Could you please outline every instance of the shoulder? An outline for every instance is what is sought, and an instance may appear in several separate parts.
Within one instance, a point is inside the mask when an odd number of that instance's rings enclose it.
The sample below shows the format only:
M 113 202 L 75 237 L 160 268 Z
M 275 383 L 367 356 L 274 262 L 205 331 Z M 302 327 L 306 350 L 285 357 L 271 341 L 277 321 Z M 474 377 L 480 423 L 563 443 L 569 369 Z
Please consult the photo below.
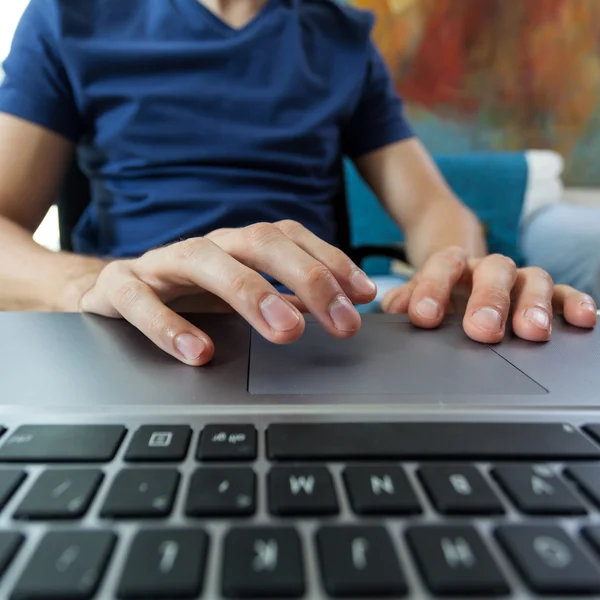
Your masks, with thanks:
M 148 5 L 152 4 L 153 0 L 31 0 L 24 16 L 33 21 L 43 23 L 59 36 L 69 36 L 74 34 L 87 35 L 107 27 L 113 28 L 118 27 L 120 23 L 130 23 L 133 18 L 138 18 L 148 11 Z
M 368 11 L 358 9 L 340 0 L 298 0 L 303 21 L 322 28 L 324 32 L 335 38 L 341 38 L 358 42 L 365 42 L 369 40 L 375 21 L 374 15 Z

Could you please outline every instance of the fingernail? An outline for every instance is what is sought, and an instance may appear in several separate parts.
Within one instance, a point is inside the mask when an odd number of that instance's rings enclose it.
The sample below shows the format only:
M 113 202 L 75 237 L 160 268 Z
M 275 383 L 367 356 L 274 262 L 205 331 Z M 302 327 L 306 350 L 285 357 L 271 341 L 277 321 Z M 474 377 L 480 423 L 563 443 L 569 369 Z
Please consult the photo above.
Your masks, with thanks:
M 335 326 L 338 330 L 347 332 L 357 330 L 360 322 L 360 317 L 350 301 L 345 296 L 339 296 L 331 303 L 329 311 Z
M 261 312 L 265 320 L 271 328 L 277 331 L 284 332 L 292 330 L 298 325 L 300 318 L 296 311 L 281 298 L 273 294 L 268 296 L 261 302 L 260 307 Z
M 473 315 L 473 320 L 479 328 L 491 331 L 499 331 L 502 327 L 502 317 L 498 311 L 490 307 L 486 307 L 476 311 Z
M 190 361 L 196 361 L 205 350 L 206 346 L 205 342 L 199 338 L 191 334 L 180 334 L 175 340 L 175 345 L 179 353 L 186 359 Z
M 376 285 L 363 271 L 356 269 L 350 277 L 350 283 L 352 288 L 355 293 L 363 295 L 373 294 L 376 290 Z
M 538 327 L 544 330 L 548 330 L 550 326 L 550 318 L 547 312 L 541 309 L 537 308 L 528 308 L 525 313 L 525 318 L 534 324 Z
M 432 320 L 440 317 L 441 313 L 441 308 L 438 302 L 430 298 L 425 298 L 418 303 L 416 307 L 416 311 L 418 315 L 425 319 Z
M 595 314 L 597 310 L 596 306 L 592 303 L 587 301 L 585 301 L 580 304 L 581 308 L 585 311 L 593 312 Z

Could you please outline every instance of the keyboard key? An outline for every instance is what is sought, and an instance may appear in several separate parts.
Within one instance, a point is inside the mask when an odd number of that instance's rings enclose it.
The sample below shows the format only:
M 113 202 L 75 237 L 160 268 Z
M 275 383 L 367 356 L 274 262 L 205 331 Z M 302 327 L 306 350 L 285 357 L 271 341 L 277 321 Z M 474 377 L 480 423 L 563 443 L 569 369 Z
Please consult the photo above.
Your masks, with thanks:
M 115 534 L 105 531 L 67 531 L 47 533 L 38 546 L 16 585 L 10 600 L 85 600 L 93 598 L 100 584 L 117 539 Z
M 406 538 L 427 586 L 434 594 L 445 595 L 505 595 L 510 591 L 503 576 L 477 531 L 471 526 L 426 526 L 410 527 L 406 533 Z
M 577 465 L 567 468 L 565 472 L 568 477 L 575 481 L 587 496 L 600 507 L 600 465 Z
M 191 479 L 187 500 L 186 511 L 187 516 L 246 516 L 254 514 L 256 507 L 256 477 L 253 469 L 244 467 L 236 468 L 205 467 L 196 470 Z
M 544 465 L 511 465 L 494 468 L 493 473 L 498 482 L 521 512 L 533 515 L 555 515 L 586 514 L 586 508 L 565 482 L 548 467 Z
M 421 481 L 437 511 L 443 514 L 452 515 L 484 515 L 501 514 L 505 512 L 502 504 L 482 475 L 474 466 L 458 464 L 454 465 L 435 465 L 421 467 L 418 472 Z
M 103 472 L 98 469 L 48 469 L 35 482 L 15 512 L 14 518 L 21 519 L 69 519 L 82 517 L 88 509 L 103 479 Z
M 158 461 L 173 462 L 185 460 L 191 435 L 191 428 L 186 425 L 165 426 L 161 425 L 147 425 L 139 428 L 135 433 L 125 455 L 125 460 L 130 462 L 141 461 Z
M 596 442 L 600 442 L 600 424 L 590 424 L 583 427 L 583 430 L 587 433 L 593 438 L 594 438 Z
M 600 553 L 600 526 L 596 525 L 597 526 L 589 526 L 582 529 L 582 534 L 589 544 L 594 548 L 597 553 Z
M 391 596 L 398 597 L 406 595 L 408 591 L 395 549 L 386 529 L 381 526 L 326 526 L 317 531 L 316 540 L 323 583 L 328 595 L 335 597 L 358 597 Z
M 126 431 L 125 427 L 117 425 L 26 425 L 20 427 L 6 439 L 5 443 L 0 447 L 0 462 L 108 462 L 114 457 Z
M 268 475 L 268 487 L 269 509 L 272 514 L 281 516 L 324 515 L 338 514 L 339 509 L 331 475 L 326 467 L 317 466 L 313 467 L 273 467 Z
M 449 422 L 427 423 L 418 422 L 374 423 L 317 423 L 271 424 L 267 430 L 268 455 L 271 460 L 281 460 L 438 459 L 443 461 L 501 459 L 527 460 L 600 459 L 600 448 L 571 426 L 558 423 L 453 423 Z
M 301 597 L 305 593 L 304 570 L 300 538 L 295 529 L 286 527 L 250 527 L 231 529 L 226 536 L 224 542 L 222 581 L 222 593 L 227 598 L 238 598 L 261 597 L 268 598 L 291 597 Z
M 118 588 L 117 597 L 124 600 L 143 598 L 165 599 L 170 600 L 174 598 L 196 598 L 200 593 L 202 588 L 209 540 L 208 536 L 202 529 L 187 528 L 183 529 L 144 530 L 137 533 L 129 550 L 128 556 Z
M 26 475 L 25 471 L 19 470 L 0 470 L 0 510 L 4 508 L 10 499 L 25 479 Z
M 197 459 L 207 461 L 248 461 L 256 459 L 257 453 L 257 433 L 255 427 L 251 425 L 207 425 L 201 432 L 198 448 Z
M 173 469 L 132 468 L 120 470 L 113 482 L 101 511 L 101 517 L 118 518 L 156 518 L 168 516 L 172 509 L 180 477 L 179 471 Z
M 25 538 L 21 533 L 12 531 L 0 531 L 0 576 L 2 576 L 16 555 Z
M 355 513 L 362 515 L 401 515 L 420 514 L 422 510 L 416 495 L 403 469 L 394 465 L 375 465 L 371 466 L 351 466 L 345 469 L 344 478 L 352 507 Z
M 504 549 L 531 589 L 541 594 L 559 595 L 564 594 L 581 594 L 600 593 L 600 570 L 572 539 L 560 527 L 548 526 L 532 526 L 508 525 L 497 528 L 497 536 Z

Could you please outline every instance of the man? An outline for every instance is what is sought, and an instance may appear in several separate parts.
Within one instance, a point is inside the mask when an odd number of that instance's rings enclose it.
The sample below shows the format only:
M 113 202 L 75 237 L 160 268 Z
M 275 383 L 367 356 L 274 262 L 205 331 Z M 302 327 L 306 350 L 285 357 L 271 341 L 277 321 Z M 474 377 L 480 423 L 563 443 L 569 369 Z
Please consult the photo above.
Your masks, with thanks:
M 549 340 L 553 305 L 575 326 L 594 327 L 597 310 L 591 298 L 566 286 L 554 286 L 547 273 L 537 269 L 519 269 L 505 256 L 487 256 L 479 221 L 453 196 L 420 143 L 411 134 L 381 58 L 370 39 L 371 16 L 324 0 L 32 0 L 16 33 L 0 98 L 0 308 L 81 311 L 127 319 L 167 353 L 192 366 L 208 363 L 215 349 L 209 337 L 173 310 L 175 302 L 191 298 L 195 310 L 208 309 L 219 298 L 248 320 L 264 337 L 276 343 L 291 343 L 303 333 L 303 309 L 312 312 L 330 334 L 342 338 L 356 334 L 361 320 L 353 305 L 371 301 L 376 293 L 374 284 L 335 245 L 335 226 L 331 202 L 339 183 L 339 155 L 348 154 L 406 235 L 409 258 L 420 270 L 414 280 L 386 295 L 382 307 L 389 312 L 407 312 L 420 327 L 438 327 L 457 289 L 468 297 L 463 328 L 473 339 L 488 343 L 500 341 L 511 313 L 515 332 L 530 341 Z M 53 254 L 32 243 L 31 234 L 53 201 L 76 144 L 80 161 L 92 183 L 94 201 L 77 230 L 74 242 L 79 254 Z M 262 273 L 294 293 L 285 296 Z

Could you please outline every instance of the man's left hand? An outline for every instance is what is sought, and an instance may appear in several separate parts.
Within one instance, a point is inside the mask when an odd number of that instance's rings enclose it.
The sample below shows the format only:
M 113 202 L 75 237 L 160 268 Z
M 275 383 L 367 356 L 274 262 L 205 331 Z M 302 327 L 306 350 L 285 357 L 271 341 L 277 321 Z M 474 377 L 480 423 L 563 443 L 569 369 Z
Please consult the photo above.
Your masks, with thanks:
M 552 315 L 562 313 L 567 322 L 580 328 L 593 328 L 597 322 L 597 307 L 590 296 L 565 285 L 555 285 L 548 273 L 537 267 L 518 268 L 510 258 L 500 255 L 491 255 L 481 259 L 470 259 L 462 249 L 453 247 L 432 255 L 410 282 L 387 293 L 382 300 L 382 310 L 387 313 L 408 313 L 413 323 L 421 328 L 434 328 L 440 325 L 445 315 L 449 313 L 464 312 L 463 326 L 468 336 L 481 343 L 497 343 L 504 337 L 507 323 L 510 317 L 515 335 L 527 340 L 541 342 L 549 340 L 552 333 Z

